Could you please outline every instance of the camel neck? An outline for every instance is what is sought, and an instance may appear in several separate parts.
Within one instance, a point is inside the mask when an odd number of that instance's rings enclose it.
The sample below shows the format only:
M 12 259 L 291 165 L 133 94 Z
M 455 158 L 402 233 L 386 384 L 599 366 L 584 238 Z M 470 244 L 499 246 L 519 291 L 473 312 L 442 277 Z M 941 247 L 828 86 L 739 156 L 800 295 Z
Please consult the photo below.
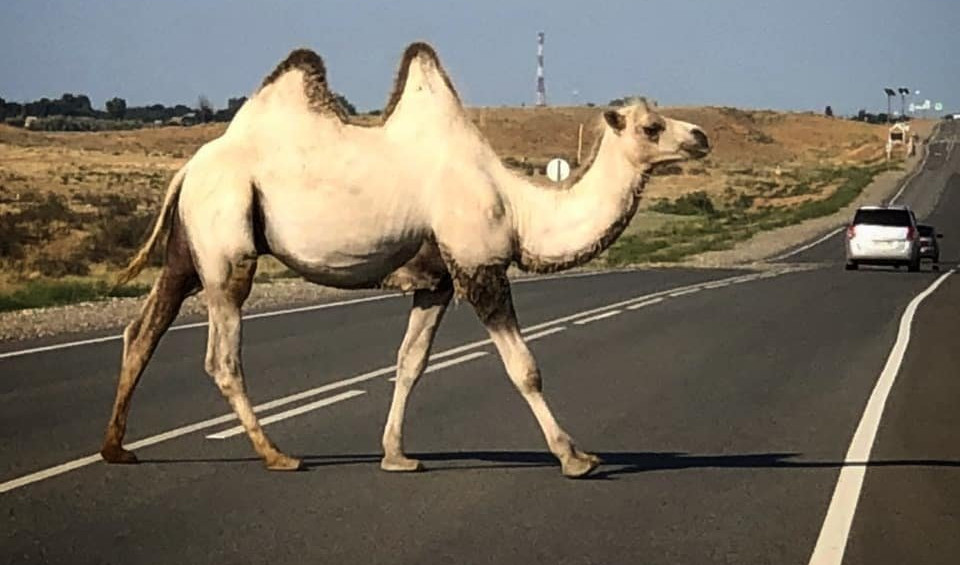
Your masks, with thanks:
M 523 269 L 538 272 L 552 272 L 580 265 L 592 259 L 609 246 L 621 234 L 635 214 L 646 175 L 626 159 L 617 136 L 607 130 L 600 144 L 597 155 L 590 167 L 575 184 L 563 191 L 537 186 L 521 180 L 511 201 L 514 212 L 520 250 L 519 264 Z

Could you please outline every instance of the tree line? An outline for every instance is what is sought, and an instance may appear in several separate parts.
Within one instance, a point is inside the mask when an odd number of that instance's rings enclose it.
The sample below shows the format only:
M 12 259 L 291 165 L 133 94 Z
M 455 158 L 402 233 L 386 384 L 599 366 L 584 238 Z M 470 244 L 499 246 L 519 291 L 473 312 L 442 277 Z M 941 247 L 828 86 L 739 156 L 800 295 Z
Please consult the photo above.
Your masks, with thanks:
M 216 109 L 206 96 L 201 95 L 195 108 L 180 103 L 172 106 L 157 104 L 141 106 L 128 106 L 125 99 L 117 97 L 107 100 L 103 109 L 94 108 L 88 96 L 84 94 L 64 93 L 61 97 L 52 99 L 45 97 L 29 102 L 6 101 L 0 96 L 0 121 L 10 125 L 23 126 L 28 117 L 36 118 L 49 126 L 42 129 L 108 129 L 107 127 L 97 128 L 60 128 L 61 124 L 93 123 L 98 122 L 123 122 L 124 129 L 158 122 L 164 124 L 189 117 L 192 123 L 229 122 L 246 101 L 246 97 L 228 98 L 226 108 Z M 357 110 L 344 96 L 337 94 L 337 98 L 348 114 L 355 115 Z

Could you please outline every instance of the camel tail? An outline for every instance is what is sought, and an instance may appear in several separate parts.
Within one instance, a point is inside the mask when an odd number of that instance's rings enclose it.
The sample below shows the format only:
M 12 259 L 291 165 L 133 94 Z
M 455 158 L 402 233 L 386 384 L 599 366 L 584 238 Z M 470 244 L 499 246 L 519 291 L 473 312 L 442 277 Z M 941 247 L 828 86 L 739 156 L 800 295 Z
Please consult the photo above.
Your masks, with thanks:
M 159 214 L 148 239 L 123 271 L 118 276 L 115 283 L 116 288 L 126 284 L 140 273 L 148 262 L 150 255 L 157 245 L 162 236 L 169 233 L 173 213 L 182 185 L 186 171 L 186 167 L 182 167 L 175 175 L 170 183 Z

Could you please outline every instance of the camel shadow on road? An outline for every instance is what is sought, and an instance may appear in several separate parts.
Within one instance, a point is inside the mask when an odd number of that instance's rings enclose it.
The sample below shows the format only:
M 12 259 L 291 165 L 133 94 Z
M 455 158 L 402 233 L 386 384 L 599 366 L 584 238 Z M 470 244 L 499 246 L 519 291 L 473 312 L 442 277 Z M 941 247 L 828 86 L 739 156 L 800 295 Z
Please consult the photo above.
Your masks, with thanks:
M 828 468 L 838 469 L 845 466 L 890 467 L 931 467 L 960 468 L 960 461 L 932 459 L 903 459 L 862 462 L 824 461 L 798 459 L 802 454 L 788 452 L 717 455 L 702 455 L 679 452 L 598 452 L 603 463 L 587 478 L 594 480 L 615 479 L 620 476 L 657 471 L 679 471 L 691 469 L 805 469 Z M 410 456 L 422 460 L 426 473 L 478 469 L 498 469 L 559 467 L 558 461 L 547 451 L 461 451 L 453 452 L 411 453 Z M 305 470 L 314 470 L 332 466 L 378 465 L 382 454 L 301 455 Z M 142 460 L 143 464 L 239 463 L 247 464 L 259 462 L 257 457 L 240 458 L 160 459 Z
M 700 455 L 681 452 L 600 452 L 601 466 L 588 478 L 595 479 L 612 479 L 620 476 L 647 472 L 718 468 L 737 469 L 785 469 L 838 468 L 847 466 L 890 467 L 960 467 L 960 461 L 928 459 L 908 459 L 845 463 L 841 461 L 810 461 L 799 459 L 800 453 L 765 453 L 718 455 Z M 498 468 L 559 467 L 559 463 L 550 453 L 543 451 L 464 451 L 457 452 L 414 453 L 410 455 L 424 462 L 427 472 L 450 471 L 469 469 Z M 379 463 L 380 454 L 349 455 L 304 456 L 303 460 L 307 468 L 317 468 L 333 465 Z

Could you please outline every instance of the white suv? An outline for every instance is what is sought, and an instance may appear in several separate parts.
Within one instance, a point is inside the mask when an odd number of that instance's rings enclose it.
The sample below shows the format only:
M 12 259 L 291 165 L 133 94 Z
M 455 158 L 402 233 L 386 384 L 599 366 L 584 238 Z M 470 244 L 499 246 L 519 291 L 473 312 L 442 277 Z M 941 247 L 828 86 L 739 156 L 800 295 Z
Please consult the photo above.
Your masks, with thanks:
M 866 206 L 858 209 L 846 232 L 846 269 L 851 270 L 857 269 L 860 264 L 907 265 L 910 271 L 919 271 L 920 263 L 917 223 L 914 213 L 910 208 L 903 206 L 882 207 L 878 206 Z

